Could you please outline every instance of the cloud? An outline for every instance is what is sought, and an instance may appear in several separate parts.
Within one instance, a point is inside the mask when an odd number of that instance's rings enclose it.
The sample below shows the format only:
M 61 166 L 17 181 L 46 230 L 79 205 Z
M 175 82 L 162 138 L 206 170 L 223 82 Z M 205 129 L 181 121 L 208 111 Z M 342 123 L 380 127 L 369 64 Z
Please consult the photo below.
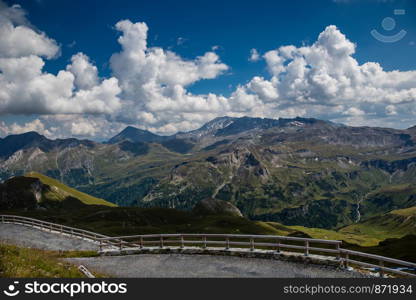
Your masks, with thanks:
M 257 50 L 257 49 L 254 48 L 250 50 L 250 55 L 248 60 L 252 62 L 256 62 L 260 60 L 260 55 Z
M 121 91 L 118 85 L 118 80 L 115 78 L 104 79 L 100 84 L 92 85 L 95 78 L 87 68 L 83 74 L 77 71 L 78 66 L 69 65 L 67 69 L 72 71 L 59 71 L 57 75 L 42 72 L 44 62 L 40 57 L 33 55 L 15 58 L 0 58 L 0 114 L 34 114 L 75 113 L 108 114 L 113 113 L 121 107 L 120 100 L 117 96 Z
M 342 113 L 345 115 L 350 116 L 361 116 L 365 115 L 365 112 L 362 110 L 358 108 L 355 107 L 351 107 Z
M 180 46 L 184 44 L 186 42 L 187 42 L 188 39 L 187 39 L 183 37 L 178 37 L 176 41 L 176 45 Z
M 208 120 L 208 116 L 215 116 L 222 111 L 227 111 L 227 99 L 213 94 L 207 95 L 193 95 L 186 90 L 187 86 L 204 79 L 213 79 L 228 70 L 228 66 L 222 63 L 216 53 L 208 52 L 191 60 L 185 60 L 173 52 L 157 47 L 147 48 L 147 34 L 148 28 L 145 23 L 133 23 L 127 19 L 116 23 L 116 29 L 122 33 L 118 40 L 123 50 L 113 55 L 110 61 L 114 76 L 118 78 L 123 92 L 122 95 L 125 101 L 123 111 L 117 118 L 127 123 L 147 124 L 152 128 L 163 133 L 172 133 L 178 130 L 188 129 Z
M 0 9 L 0 33 L 2 37 L 0 41 L 0 114 L 42 114 L 73 113 L 108 114 L 116 112 L 121 107 L 120 100 L 117 95 L 121 92 L 116 78 L 110 78 L 100 81 L 97 74 L 97 68 L 92 65 L 88 57 L 81 53 L 74 55 L 66 70 L 59 71 L 57 75 L 44 72 L 45 59 L 50 59 L 59 55 L 60 48 L 54 40 L 47 37 L 44 33 L 36 31 L 25 18 L 25 13 L 18 4 L 10 7 L 1 2 Z
M 8 126 L 4 122 L 0 122 L 0 132 L 2 132 L 5 134 L 21 134 L 26 132 L 35 131 L 39 133 L 40 134 L 47 136 L 51 136 L 53 135 L 51 131 L 50 130 L 46 128 L 45 124 L 40 120 L 36 119 L 34 120 L 26 123 L 22 125 L 15 123 L 12 124 Z
M 73 135 L 78 137 L 101 138 L 109 137 L 127 125 L 132 125 L 161 134 L 167 134 L 194 129 L 217 116 L 249 116 L 273 118 L 303 116 L 322 118 L 354 125 L 406 127 L 413 125 L 416 113 L 416 71 L 386 71 L 376 62 L 360 63 L 354 58 L 356 47 L 335 25 L 327 26 L 314 43 L 302 46 L 288 45 L 267 51 L 261 56 L 255 48 L 251 50 L 250 61 L 265 60 L 269 76 L 255 76 L 245 84 L 237 85 L 229 96 L 214 94 L 193 94 L 188 88 L 199 81 L 216 79 L 230 69 L 213 50 L 187 60 L 171 50 L 148 46 L 148 28 L 145 23 L 122 20 L 115 25 L 121 50 L 112 55 L 110 60 L 111 76 L 102 79 L 92 60 L 85 53 L 77 53 L 72 56 L 70 64 L 56 74 L 47 73 L 43 70 L 46 60 L 58 56 L 61 49 L 55 41 L 33 28 L 26 19 L 24 11 L 18 6 L 9 7 L 0 3 L 0 13 L 3 19 L 0 23 L 0 31 L 6 33 L 6 38 L 0 41 L 0 114 L 37 114 L 35 120 L 22 124 L 0 124 L 0 131 L 3 135 L 35 128 L 49 136 L 62 137 Z M 25 36 L 31 41 L 27 44 L 21 43 Z
M 360 65 L 354 57 L 356 45 L 347 39 L 345 35 L 341 33 L 337 27 L 332 25 L 327 27 L 319 36 L 316 42 L 309 46 L 297 47 L 290 45 L 266 52 L 264 56 L 271 78 L 267 80 L 256 76 L 246 85 L 241 87 L 234 97 L 246 104 L 248 114 L 253 112 L 252 107 L 256 107 L 257 111 L 266 111 L 266 106 L 271 110 L 263 116 L 282 116 L 282 111 L 291 108 L 300 113 L 304 110 L 304 115 L 340 121 L 355 125 L 348 116 L 362 116 L 362 122 L 368 125 L 379 124 L 384 120 L 391 122 L 393 116 L 396 116 L 396 127 L 402 122 L 414 122 L 416 95 L 416 71 L 401 72 L 397 71 L 386 72 L 378 63 L 368 62 Z M 403 119 L 397 119 L 400 110 Z
M 42 32 L 37 31 L 31 27 L 25 17 L 25 13 L 18 4 L 9 7 L 4 3 L 0 1 L 0 58 L 19 57 L 33 55 L 42 56 L 50 59 L 59 55 L 59 47 L 55 41 L 55 40 L 49 38 Z
M 112 136 L 118 133 L 125 128 L 125 124 L 116 122 L 98 115 L 63 114 L 58 114 L 54 115 L 44 115 L 22 124 L 18 124 L 15 122 L 9 125 L 4 122 L 0 121 L 0 134 L 4 135 L 9 134 L 18 134 L 30 131 L 35 131 L 49 138 L 66 138 L 69 136 L 73 136 L 81 138 L 91 138 L 101 140 L 105 140 L 108 136 Z
M 90 60 L 84 53 L 79 53 L 71 57 L 71 64 L 67 66 L 67 70 L 71 72 L 75 76 L 75 80 L 74 82 L 76 86 L 80 89 L 84 89 L 84 90 L 92 88 L 98 85 L 99 81 L 97 67 L 91 64 Z
M 114 73 L 120 80 L 125 92 L 130 92 L 131 85 L 137 83 L 144 84 L 152 82 L 161 85 L 166 85 L 173 88 L 175 85 L 186 86 L 202 79 L 212 79 L 228 69 L 226 65 L 219 62 L 219 56 L 213 52 L 208 52 L 200 56 L 193 60 L 184 60 L 174 53 L 157 47 L 151 48 L 147 48 L 147 34 L 148 28 L 145 23 L 133 23 L 128 20 L 117 22 L 116 27 L 122 34 L 118 40 L 122 47 L 122 52 L 115 54 L 111 57 L 111 66 Z

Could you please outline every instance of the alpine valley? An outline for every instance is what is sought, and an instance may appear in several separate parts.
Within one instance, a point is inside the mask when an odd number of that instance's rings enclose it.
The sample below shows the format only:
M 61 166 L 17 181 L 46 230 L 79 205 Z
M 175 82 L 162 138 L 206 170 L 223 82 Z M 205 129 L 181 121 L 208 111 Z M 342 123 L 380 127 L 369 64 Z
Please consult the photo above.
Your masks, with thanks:
M 45 179 L 70 187 L 91 196 L 98 201 L 108 201 L 119 206 L 173 208 L 190 212 L 201 200 L 209 198 L 226 201 L 235 206 L 249 219 L 296 228 L 312 236 L 326 231 L 335 234 L 360 234 L 370 237 L 377 237 L 378 241 L 389 238 L 400 238 L 416 232 L 416 126 L 405 130 L 365 127 L 352 127 L 321 120 L 304 118 L 284 119 L 241 118 L 223 117 L 213 120 L 196 130 L 168 136 L 161 136 L 129 126 L 114 137 L 103 143 L 72 138 L 51 140 L 35 132 L 7 136 L 0 140 L 0 182 L 16 176 Z

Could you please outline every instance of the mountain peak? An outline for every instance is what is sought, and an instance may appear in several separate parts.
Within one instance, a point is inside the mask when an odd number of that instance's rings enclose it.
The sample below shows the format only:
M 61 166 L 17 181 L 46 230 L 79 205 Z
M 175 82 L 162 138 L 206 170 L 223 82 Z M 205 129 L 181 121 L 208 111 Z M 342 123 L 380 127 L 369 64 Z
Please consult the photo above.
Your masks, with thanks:
M 41 135 L 35 131 L 31 131 L 20 134 L 16 134 L 10 135 L 3 139 L 13 139 L 17 138 L 22 139 L 45 139 L 47 138 L 42 135 Z
M 217 136 L 221 136 L 237 134 L 247 131 L 255 129 L 265 129 L 278 126 L 280 125 L 280 121 L 275 119 L 261 118 L 256 118 L 246 116 L 238 118 L 234 118 L 232 122 L 226 126 L 218 130 L 215 134 Z
M 48 139 L 34 131 L 30 131 L 22 134 L 10 135 L 4 138 L 5 139 L 0 139 L 0 157 L 7 158 L 18 150 L 21 149 L 40 144 L 45 141 L 48 141 Z
M 293 126 L 298 127 L 320 125 L 318 124 L 327 125 L 335 125 L 334 123 L 317 119 L 311 118 L 295 117 L 297 118 L 282 118 L 276 119 L 244 116 L 242 117 L 234 117 L 224 116 L 222 117 L 218 117 L 206 123 L 198 129 L 187 132 L 181 132 L 176 134 L 176 137 L 181 138 L 196 138 L 198 139 L 210 135 L 219 137 L 220 136 L 234 135 L 253 130 L 263 130 L 275 127 L 289 127 Z
M 216 130 L 224 128 L 231 124 L 236 118 L 231 117 L 227 116 L 222 116 L 224 117 L 218 117 L 206 123 L 199 129 L 197 130 L 211 130 L 216 129 Z
M 134 143 L 137 142 L 158 142 L 164 139 L 164 137 L 154 134 L 147 130 L 140 129 L 132 126 L 128 126 L 118 134 L 110 139 L 108 142 L 110 144 L 115 144 L 124 141 L 129 141 Z
M 132 126 L 128 126 L 123 130 L 121 131 L 124 132 L 137 131 L 144 132 L 148 130 L 143 130 Z
M 198 129 L 187 132 L 180 132 L 175 135 L 176 137 L 181 138 L 198 138 L 209 135 L 214 135 L 217 131 L 226 127 L 233 123 L 233 121 L 237 118 L 226 116 L 222 116 L 224 117 L 218 117 L 206 123 Z

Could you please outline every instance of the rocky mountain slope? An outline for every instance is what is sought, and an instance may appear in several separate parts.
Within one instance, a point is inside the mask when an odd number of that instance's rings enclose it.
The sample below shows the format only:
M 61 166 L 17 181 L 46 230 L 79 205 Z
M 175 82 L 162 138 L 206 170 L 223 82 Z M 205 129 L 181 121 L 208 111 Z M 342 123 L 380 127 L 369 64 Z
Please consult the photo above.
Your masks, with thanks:
M 210 197 L 232 203 L 247 217 L 265 221 L 275 221 L 288 225 L 300 225 L 332 229 L 349 225 L 388 213 L 392 210 L 416 206 L 416 191 L 410 187 L 416 182 L 416 133 L 414 129 L 400 130 L 386 128 L 352 127 L 315 119 L 300 118 L 275 120 L 271 119 L 222 117 L 215 119 L 195 131 L 164 137 L 129 127 L 107 143 L 74 140 L 49 140 L 34 133 L 7 137 L 0 140 L 0 178 L 4 180 L 10 177 L 36 171 L 59 180 L 72 187 L 123 206 L 161 207 L 191 210 L 199 201 Z
M 416 206 L 398 210 L 394 210 L 386 214 L 375 216 L 363 221 L 349 225 L 338 230 L 332 230 L 300 226 L 289 226 L 274 222 L 257 221 L 242 217 L 241 212 L 230 202 L 211 198 L 207 198 L 198 202 L 191 211 L 183 211 L 174 209 L 160 208 L 116 207 L 112 204 L 68 187 L 54 179 L 32 172 L 24 176 L 11 178 L 0 185 L 0 213 L 22 215 L 83 228 L 111 235 L 158 233 L 235 233 L 284 235 L 342 240 L 344 247 L 361 251 L 382 254 L 388 253 L 392 257 L 415 261 L 414 249 L 416 233 Z
M 42 210 L 56 208 L 73 209 L 77 209 L 87 205 L 100 205 L 112 207 L 117 205 L 91 196 L 73 189 L 49 177 L 33 172 L 23 176 L 13 177 L 0 184 L 0 210 L 21 210 L 25 211 L 32 210 Z

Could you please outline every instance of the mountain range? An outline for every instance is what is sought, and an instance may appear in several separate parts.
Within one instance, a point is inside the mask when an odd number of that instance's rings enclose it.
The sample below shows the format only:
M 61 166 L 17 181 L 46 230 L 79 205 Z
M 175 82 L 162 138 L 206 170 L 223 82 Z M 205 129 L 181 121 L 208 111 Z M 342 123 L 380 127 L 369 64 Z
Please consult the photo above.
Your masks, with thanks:
M 103 143 L 72 138 L 52 140 L 33 132 L 10 136 L 0 139 L 0 181 L 34 171 L 54 178 L 71 187 L 121 206 L 160 207 L 190 210 L 200 201 L 210 197 L 232 203 L 247 217 L 257 220 L 278 222 L 288 225 L 335 229 L 368 221 L 396 210 L 407 209 L 416 206 L 416 126 L 405 130 L 370 127 L 354 127 L 311 118 L 277 119 L 221 117 L 213 120 L 196 130 L 178 133 L 171 136 L 160 136 L 145 130 L 128 127 L 114 137 Z

